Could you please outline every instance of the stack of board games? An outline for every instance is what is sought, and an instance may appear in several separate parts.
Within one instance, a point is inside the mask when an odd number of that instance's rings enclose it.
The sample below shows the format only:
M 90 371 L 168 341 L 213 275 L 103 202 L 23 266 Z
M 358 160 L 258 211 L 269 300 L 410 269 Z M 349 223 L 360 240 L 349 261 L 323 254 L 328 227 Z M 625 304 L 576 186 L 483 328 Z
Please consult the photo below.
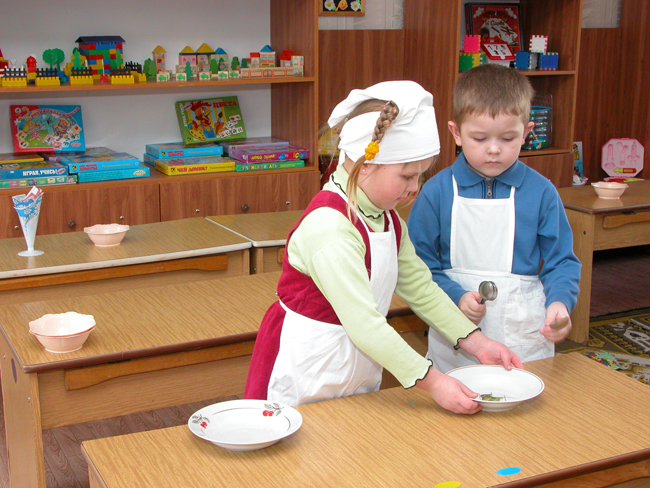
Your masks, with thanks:
M 79 182 L 102 181 L 126 179 L 147 177 L 150 174 L 149 167 L 145 165 L 136 157 L 124 152 L 117 152 L 107 148 L 92 148 L 82 154 L 66 156 L 56 156 L 57 162 L 65 166 L 70 174 L 76 174 Z
M 228 155 L 236 161 L 236 171 L 247 171 L 264 170 L 301 167 L 305 165 L 305 159 L 309 158 L 309 150 L 304 148 L 295 146 L 288 143 L 282 146 L 274 145 L 269 145 L 262 142 L 254 145 L 242 146 L 233 146 L 229 147 Z
M 69 174 L 66 166 L 56 162 L 45 161 L 43 157 L 37 154 L 10 154 L 0 154 L 0 189 L 11 188 L 23 188 L 35 186 L 60 185 L 71 184 L 77 183 L 77 176 Z
M 235 162 L 227 157 L 222 157 L 223 149 L 219 144 L 211 143 L 206 143 L 193 146 L 186 146 L 182 143 L 176 142 L 172 143 L 152 144 L 145 145 L 144 161 L 162 173 L 171 176 L 199 173 L 209 173 L 231 171 L 235 171 Z
M 85 150 L 85 142 L 81 108 L 79 105 L 41 105 L 24 104 L 20 105 L 10 105 L 12 139 L 15 153 L 49 152 L 60 153 Z
M 216 98 L 189 100 L 175 102 L 175 108 L 183 143 L 188 146 L 206 142 L 217 142 L 236 139 L 242 139 L 246 137 L 246 133 L 240 105 L 236 96 L 228 96 Z

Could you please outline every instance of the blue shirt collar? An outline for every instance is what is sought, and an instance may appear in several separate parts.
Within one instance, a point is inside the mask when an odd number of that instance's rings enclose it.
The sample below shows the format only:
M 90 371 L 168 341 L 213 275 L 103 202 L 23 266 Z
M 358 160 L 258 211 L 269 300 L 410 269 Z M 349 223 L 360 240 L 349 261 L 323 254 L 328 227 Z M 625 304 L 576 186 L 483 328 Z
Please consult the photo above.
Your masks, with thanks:
M 451 168 L 452 173 L 456 180 L 459 186 L 470 187 L 481 183 L 487 179 L 478 174 L 470 168 L 462 151 Z M 510 168 L 492 180 L 496 180 L 505 185 L 512 186 L 519 188 L 523 183 L 526 167 L 522 161 L 518 160 Z

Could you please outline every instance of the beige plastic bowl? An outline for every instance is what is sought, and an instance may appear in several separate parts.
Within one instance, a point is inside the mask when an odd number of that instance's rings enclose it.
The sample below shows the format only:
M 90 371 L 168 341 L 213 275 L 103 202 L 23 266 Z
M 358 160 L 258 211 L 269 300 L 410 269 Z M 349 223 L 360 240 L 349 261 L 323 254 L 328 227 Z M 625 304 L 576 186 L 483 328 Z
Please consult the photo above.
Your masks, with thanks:
M 600 198 L 609 199 L 616 199 L 620 197 L 624 192 L 628 185 L 624 183 L 612 182 L 597 182 L 591 184 L 594 188 L 597 194 Z
M 97 224 L 90 227 L 85 227 L 84 230 L 96 246 L 105 247 L 116 246 L 120 244 L 126 233 L 129 229 L 129 225 L 124 225 L 113 223 L 111 224 Z
M 38 340 L 43 345 L 47 351 L 57 353 L 63 353 L 75 351 L 81 348 L 96 324 L 93 316 L 71 312 L 67 312 L 60 314 L 47 314 L 34 321 L 29 322 L 30 331 Z

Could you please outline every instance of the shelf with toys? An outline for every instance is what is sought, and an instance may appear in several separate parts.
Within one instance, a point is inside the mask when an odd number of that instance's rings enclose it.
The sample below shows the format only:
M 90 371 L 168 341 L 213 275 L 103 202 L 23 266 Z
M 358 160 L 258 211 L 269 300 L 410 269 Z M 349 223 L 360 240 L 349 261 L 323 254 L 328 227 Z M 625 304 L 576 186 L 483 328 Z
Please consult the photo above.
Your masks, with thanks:
M 442 124 L 451 119 L 452 108 L 451 95 L 455 83 L 466 62 L 462 58 L 463 42 L 468 31 L 469 17 L 481 24 L 469 35 L 477 35 L 487 20 L 486 11 L 503 9 L 511 19 L 513 12 L 517 14 L 519 31 L 513 38 L 520 43 L 518 50 L 528 50 L 531 36 L 543 36 L 546 40 L 545 52 L 549 55 L 544 59 L 552 64 L 549 69 L 520 69 L 528 77 L 537 93 L 547 95 L 552 101 L 552 119 L 553 135 L 550 144 L 540 149 L 522 150 L 521 157 L 525 162 L 549 178 L 559 187 L 572 185 L 573 159 L 572 148 L 575 114 L 580 36 L 582 17 L 582 0 L 549 0 L 544 2 L 528 0 L 488 3 L 463 0 L 407 0 L 404 7 L 405 51 L 405 76 L 419 82 L 432 91 L 438 119 Z M 449 131 L 441 131 L 441 153 L 437 165 L 438 169 L 451 165 L 455 159 L 456 147 Z M 505 46 L 495 45 L 492 49 L 494 55 L 504 54 L 510 65 L 515 63 L 514 52 L 500 52 Z M 475 42 L 480 43 L 497 34 L 488 30 L 487 36 Z M 423 63 L 421 59 L 432 59 L 432 63 Z M 429 32 L 436 32 L 435 43 Z M 477 63 L 480 54 L 476 52 Z M 490 5 L 499 7 L 494 9 Z

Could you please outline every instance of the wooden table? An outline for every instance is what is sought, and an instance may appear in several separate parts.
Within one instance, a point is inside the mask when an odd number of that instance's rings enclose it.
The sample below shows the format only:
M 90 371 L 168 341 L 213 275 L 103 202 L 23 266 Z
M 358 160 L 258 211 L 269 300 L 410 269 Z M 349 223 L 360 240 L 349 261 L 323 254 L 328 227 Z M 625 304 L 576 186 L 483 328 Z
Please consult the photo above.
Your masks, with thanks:
M 593 253 L 595 251 L 650 244 L 650 180 L 628 182 L 629 187 L 619 199 L 603 199 L 598 197 L 591 186 L 561 188 L 559 191 L 573 232 L 574 250 L 582 265 L 580 291 L 577 304 L 571 315 L 573 328 L 568 338 L 586 344 L 589 334 L 589 325 L 592 275 Z
M 181 270 L 218 271 L 221 276 L 234 276 L 249 273 L 249 257 L 250 241 L 229 231 L 202 217 L 180 220 L 130 226 L 121 244 L 113 247 L 96 247 L 84 232 L 79 232 L 37 236 L 34 248 L 45 251 L 42 255 L 34 257 L 20 257 L 17 253 L 27 248 L 24 238 L 0 239 L 0 290 L 6 290 L 63 283 L 87 281 Z
M 302 210 L 294 211 L 261 213 L 211 216 L 206 218 L 249 240 L 252 246 L 251 253 L 251 274 L 277 271 L 281 270 L 287 235 L 302 214 Z
M 643 384 L 577 353 L 527 363 L 527 369 L 544 379 L 546 388 L 540 396 L 508 412 L 494 413 L 482 412 L 472 416 L 455 415 L 439 408 L 423 390 L 395 388 L 367 394 L 298 406 L 304 424 L 295 434 L 266 449 L 241 453 L 225 450 L 193 435 L 185 425 L 171 428 L 82 442 L 82 451 L 89 464 L 91 488 L 154 487 L 158 488 L 295 486 L 306 487 L 433 487 L 440 483 L 456 481 L 463 488 L 543 486 L 549 488 L 570 487 L 595 488 L 650 475 L 650 425 L 647 418 L 650 388 Z M 498 469 L 520 467 L 519 474 L 500 475 Z

